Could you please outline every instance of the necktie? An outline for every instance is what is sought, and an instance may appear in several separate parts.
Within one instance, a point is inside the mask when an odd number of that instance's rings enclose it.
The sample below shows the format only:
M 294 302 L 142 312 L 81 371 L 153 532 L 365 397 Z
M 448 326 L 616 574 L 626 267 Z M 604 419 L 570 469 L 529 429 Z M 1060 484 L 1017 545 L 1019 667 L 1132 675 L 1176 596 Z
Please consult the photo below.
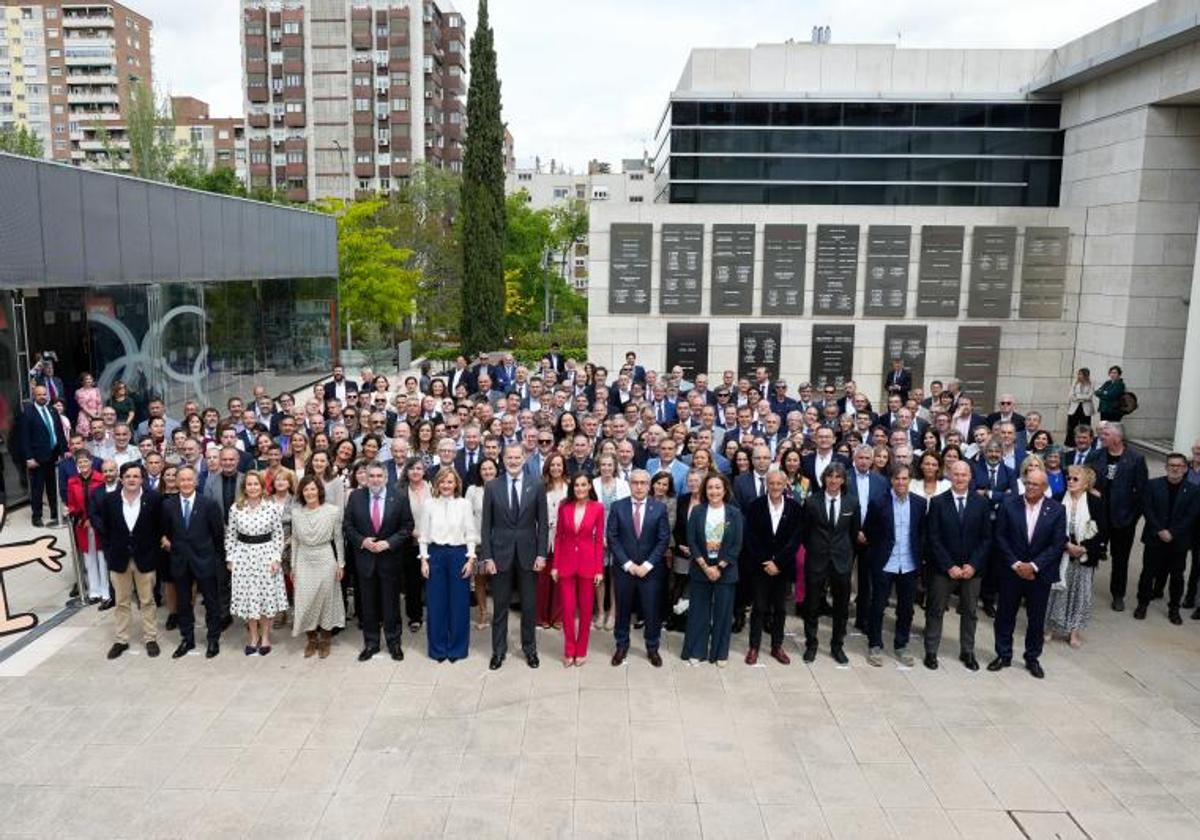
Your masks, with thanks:
M 182 511 L 183 517 L 183 522 L 185 529 L 189 527 L 191 512 L 191 499 L 184 499 Z
M 469 472 L 473 469 L 474 463 L 474 453 L 468 449 L 467 454 L 467 471 Z
M 664 405 L 661 401 L 658 405 L 658 416 L 657 418 L 660 423 L 665 421 L 665 409 Z
M 989 486 L 994 488 L 996 483 L 996 468 L 992 466 L 989 470 L 990 479 L 989 480 Z
M 757 480 L 758 482 L 758 496 L 764 495 L 765 489 L 764 480 L 760 475 Z
M 381 495 L 372 495 L 372 510 L 371 515 L 373 528 L 377 533 L 380 531 L 382 523 L 382 507 L 381 505 L 382 499 Z
M 835 500 L 830 499 L 829 504 L 829 521 L 831 526 L 836 525 L 836 521 Z
M 48 409 L 44 405 L 40 407 L 40 413 L 49 434 L 52 442 L 56 439 L 53 421 Z
M 958 513 L 960 520 L 963 518 L 965 507 L 965 501 L 963 497 L 958 497 L 957 500 Z
M 634 529 L 636 538 L 640 538 L 642 527 L 642 502 L 639 501 L 634 503 Z
M 512 511 L 515 514 L 519 509 L 520 499 L 519 501 L 518 482 L 516 478 L 513 478 L 511 485 L 511 499 L 510 503 Z

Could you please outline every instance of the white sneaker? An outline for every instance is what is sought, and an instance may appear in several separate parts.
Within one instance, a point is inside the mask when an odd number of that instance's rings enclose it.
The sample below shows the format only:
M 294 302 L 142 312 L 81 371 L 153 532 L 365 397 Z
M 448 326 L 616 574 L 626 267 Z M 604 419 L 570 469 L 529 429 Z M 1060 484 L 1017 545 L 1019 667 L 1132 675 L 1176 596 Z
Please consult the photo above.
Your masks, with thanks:
M 683 615 L 688 609 L 690 603 L 689 599 L 683 598 L 676 602 L 673 607 L 673 612 L 677 615 Z
M 868 664 L 874 667 L 882 667 L 883 662 L 882 653 L 882 649 L 877 647 L 871 647 L 868 652 L 867 659 Z

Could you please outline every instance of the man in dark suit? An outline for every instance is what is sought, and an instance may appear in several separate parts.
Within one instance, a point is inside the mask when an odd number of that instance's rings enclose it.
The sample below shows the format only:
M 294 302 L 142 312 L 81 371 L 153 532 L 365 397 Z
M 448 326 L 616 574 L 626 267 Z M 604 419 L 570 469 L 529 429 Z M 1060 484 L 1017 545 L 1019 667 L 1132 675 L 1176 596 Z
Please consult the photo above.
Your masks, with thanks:
M 912 388 L 912 379 L 911 372 L 904 367 L 904 360 L 900 358 L 893 358 L 891 364 L 891 370 L 888 374 L 886 383 L 888 394 L 899 394 L 901 404 L 905 403 Z
M 835 437 L 833 430 L 827 427 L 820 427 L 813 433 L 813 441 L 817 450 L 802 457 L 801 473 L 809 479 L 811 488 L 822 488 L 823 477 L 828 466 L 833 463 L 838 463 L 843 469 L 843 474 L 849 469 L 849 460 L 833 450 Z
M 1064 451 L 1062 458 L 1063 468 L 1074 465 L 1094 465 L 1095 460 L 1099 457 L 1100 449 L 1095 440 L 1094 433 L 1091 426 L 1085 425 L 1077 425 L 1074 430 L 1074 447 Z
M 542 361 L 548 365 L 550 369 L 554 370 L 560 381 L 565 369 L 565 360 L 561 353 L 559 343 L 552 343 L 547 353 L 543 355 Z
M 860 529 L 854 547 L 854 554 L 856 567 L 857 591 L 854 624 L 855 629 L 866 634 L 870 610 L 873 573 L 868 556 L 868 539 L 864 527 L 867 514 L 872 506 L 882 503 L 889 493 L 889 482 L 873 468 L 874 450 L 869 444 L 862 444 L 854 449 L 852 469 L 848 471 L 845 492 L 859 499 Z
M 806 552 L 805 571 L 806 594 L 804 623 L 805 633 L 804 661 L 812 663 L 815 659 L 818 642 L 817 631 L 820 606 L 824 601 L 824 592 L 827 586 L 831 590 L 833 601 L 831 655 L 840 665 L 850 663 L 844 651 L 854 547 L 860 528 L 859 499 L 844 493 L 847 468 L 840 462 L 831 462 L 821 475 L 823 492 L 812 492 L 807 499 L 804 519 Z
M 184 466 L 179 469 L 177 476 L 179 494 L 165 500 L 162 506 L 163 548 L 169 552 L 171 572 L 177 594 L 177 619 L 182 641 L 172 655 L 174 659 L 182 657 L 195 647 L 194 630 L 193 587 L 198 589 L 204 600 L 207 630 L 207 659 L 219 655 L 219 639 L 223 628 L 218 581 L 218 568 L 223 565 L 223 554 L 225 518 L 219 504 L 197 492 L 197 475 L 192 467 Z
M 358 384 L 352 380 L 347 380 L 344 375 L 344 368 L 340 365 L 335 365 L 332 371 L 332 380 L 324 384 L 323 392 L 325 402 L 336 398 L 342 406 L 347 406 L 347 394 L 351 393 L 358 394 Z
M 635 351 L 627 351 L 625 355 L 625 363 L 630 369 L 631 381 L 633 383 L 645 385 L 646 381 L 646 372 L 644 366 L 638 364 Z
M 544 569 L 548 552 L 548 534 L 549 522 L 545 487 L 539 479 L 525 476 L 523 448 L 518 445 L 506 445 L 503 450 L 504 474 L 486 484 L 483 500 L 480 559 L 484 572 L 492 577 L 490 588 L 493 596 L 492 653 L 489 668 L 494 671 L 501 667 L 507 652 L 508 613 L 515 584 L 520 591 L 521 625 L 521 645 L 529 667 L 539 668 L 535 631 L 537 574 Z
M 607 545 L 612 555 L 617 607 L 617 615 L 614 630 L 615 649 L 612 658 L 612 665 L 617 666 L 623 663 L 629 650 L 631 618 L 635 601 L 640 605 L 639 614 L 643 620 L 647 658 L 654 667 L 662 667 L 662 659 L 658 651 L 661 637 L 661 619 L 660 610 L 667 571 L 666 550 L 671 536 L 667 508 L 662 502 L 649 498 L 651 476 L 646 470 L 634 470 L 629 481 L 631 495 L 614 503 L 610 511 L 606 524 Z
M 977 671 L 979 667 L 974 648 L 977 600 L 992 544 L 991 508 L 981 495 L 970 493 L 972 470 L 965 461 L 957 461 L 950 469 L 951 490 L 931 499 L 927 519 L 928 543 L 932 560 L 929 578 L 924 630 L 925 666 L 934 671 L 938 666 L 937 656 L 942 635 L 943 619 L 951 593 L 957 585 L 959 592 L 960 634 L 960 660 L 969 670 Z
M 1187 481 L 1188 461 L 1184 454 L 1175 452 L 1167 455 L 1165 476 L 1149 480 L 1146 486 L 1142 540 L 1144 547 L 1143 567 L 1137 586 L 1137 606 L 1134 612 L 1134 619 L 1144 619 L 1156 588 L 1164 578 L 1169 580 L 1168 618 L 1172 624 L 1181 625 L 1180 605 L 1183 593 L 1186 559 L 1197 518 L 1200 514 L 1200 487 Z
M 770 633 L 770 655 L 783 665 L 790 664 L 790 659 L 783 648 L 786 614 L 785 606 L 790 584 L 795 578 L 796 556 L 803 533 L 803 508 L 788 490 L 786 475 L 774 467 L 766 476 L 766 493 L 753 499 L 745 508 L 745 537 L 739 563 L 739 582 L 749 578 L 748 585 L 752 607 L 746 664 L 753 665 L 757 663 L 764 626 Z
M 392 660 L 403 661 L 399 615 L 401 551 L 413 533 L 414 521 L 407 494 L 387 485 L 385 469 L 381 463 L 373 461 L 367 469 L 367 486 L 353 491 L 347 505 L 344 526 L 345 535 L 355 556 L 356 575 L 361 592 L 361 611 L 360 622 L 365 645 L 357 658 L 363 663 L 380 652 L 380 625 Z
M 141 464 L 132 462 L 124 464 L 120 471 L 121 491 L 103 495 L 90 519 L 103 548 L 115 597 L 116 640 L 107 654 L 108 659 L 116 659 L 129 649 L 132 598 L 135 588 L 141 609 L 142 633 L 148 656 L 159 656 L 154 588 L 157 553 L 161 538 L 159 503 L 160 496 L 142 487 L 143 477 Z
M 984 447 L 980 460 L 974 465 L 974 486 L 977 494 L 990 504 L 992 522 L 996 520 L 1001 505 L 1005 498 L 1017 492 L 1017 474 L 1003 462 L 1003 444 L 994 436 Z M 986 567 L 980 589 L 980 596 L 985 614 L 994 618 L 1000 578 L 1000 564 L 990 562 Z
M 1026 669 L 1036 678 L 1043 679 L 1044 673 L 1039 661 L 1042 651 L 1046 612 L 1052 585 L 1059 580 L 1061 558 L 1067 542 L 1065 510 L 1047 495 L 1048 480 L 1044 471 L 1036 467 L 1029 470 L 1024 477 L 1024 495 L 1010 495 L 1002 502 L 997 517 L 995 535 L 1000 573 L 999 601 L 995 623 L 995 641 L 996 657 L 988 666 L 988 671 L 998 671 L 1011 665 L 1016 618 L 1023 601 L 1027 618 L 1024 655 Z
M 215 504 L 221 512 L 223 522 L 227 522 L 230 509 L 240 493 L 244 479 L 244 473 L 239 469 L 245 454 L 234 446 L 228 445 L 222 447 L 219 456 L 220 472 L 209 475 L 204 484 L 203 495 Z M 225 563 L 224 556 L 224 546 L 223 541 L 218 547 L 221 560 L 216 569 L 220 597 L 222 629 L 228 628 L 233 622 L 230 612 L 231 598 L 231 574 Z
M 49 527 L 58 527 L 58 502 L 56 464 L 67 448 L 62 423 L 57 411 L 50 405 L 47 386 L 38 384 L 32 388 L 33 401 L 25 406 L 17 420 L 14 453 L 18 462 L 23 462 L 28 474 L 32 523 L 36 527 L 43 527 L 43 503 L 48 500 L 50 515 Z
M 1012 422 L 1016 431 L 1021 433 L 1025 428 L 1025 417 L 1019 413 L 1015 411 L 1015 397 L 1011 394 L 1002 394 L 998 401 L 998 410 L 988 415 L 987 422 L 990 429 L 1000 422 Z
M 767 476 L 772 462 L 770 450 L 765 444 L 754 447 L 751 457 L 752 470 L 738 477 L 734 483 L 734 502 L 745 517 L 752 502 L 767 494 Z M 753 605 L 753 599 L 750 579 L 740 566 L 736 595 L 732 633 L 742 633 L 746 617 L 746 611 Z
M 1100 491 L 1105 502 L 1109 532 L 1109 541 L 1112 564 L 1110 583 L 1113 611 L 1124 611 L 1124 597 L 1127 589 L 1129 561 L 1138 521 L 1141 517 L 1148 478 L 1147 466 L 1143 456 L 1126 445 L 1124 428 L 1120 423 L 1109 422 L 1101 432 L 1103 447 L 1093 463 L 1097 478 L 1096 486 Z
M 913 607 L 920 570 L 926 501 L 910 493 L 911 466 L 897 462 L 890 470 L 891 492 L 882 500 L 869 508 L 865 522 L 868 541 L 868 554 L 873 576 L 871 588 L 871 604 L 868 625 L 868 664 L 877 667 L 882 667 L 883 617 L 894 586 L 897 594 L 894 652 L 900 663 L 911 668 L 915 661 L 907 647 L 911 630 Z

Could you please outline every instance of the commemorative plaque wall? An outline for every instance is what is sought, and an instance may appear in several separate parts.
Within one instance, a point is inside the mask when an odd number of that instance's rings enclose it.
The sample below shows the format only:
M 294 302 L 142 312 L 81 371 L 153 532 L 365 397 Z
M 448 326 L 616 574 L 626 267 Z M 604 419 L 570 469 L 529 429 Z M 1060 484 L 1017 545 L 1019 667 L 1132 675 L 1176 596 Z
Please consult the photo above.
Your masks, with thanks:
M 753 377 L 755 369 L 761 366 L 766 366 L 772 380 L 779 377 L 782 325 L 778 323 L 744 323 L 739 326 L 738 353 L 738 377 Z
M 994 405 L 995 397 L 995 382 L 998 371 L 1001 330 L 999 326 L 960 326 L 958 330 L 958 340 L 956 370 L 955 376 L 960 381 L 963 393 L 973 398 L 975 406 L 982 412 Z
M 1025 240 L 1019 309 L 1020 317 L 1035 319 L 1059 319 L 1062 315 L 1066 278 L 1066 270 L 1070 229 L 1065 227 L 1028 227 L 1025 231 Z
M 833 384 L 840 392 L 846 380 L 853 378 L 854 333 L 855 329 L 853 325 L 829 325 L 813 324 L 812 345 L 810 365 L 812 386 L 818 391 L 827 384 Z
M 960 226 L 936 226 L 928 225 L 922 227 L 916 314 L 920 317 L 957 317 L 959 313 L 964 245 L 964 228 Z
M 610 230 L 610 241 L 609 312 L 616 314 L 648 314 L 650 309 L 652 242 L 652 225 L 646 224 L 614 223 Z
M 909 226 L 873 225 L 868 228 L 864 316 L 904 317 L 907 309 L 907 300 L 911 230 Z
M 764 226 L 762 304 L 762 315 L 798 316 L 803 314 L 806 261 L 807 225 L 768 224 Z
M 884 349 L 882 368 L 886 377 L 891 370 L 891 361 L 896 358 L 903 359 L 905 368 L 909 370 L 915 387 L 924 387 L 924 371 L 927 336 L 927 327 L 923 325 L 886 325 L 884 336 Z
M 661 314 L 700 314 L 702 301 L 703 239 L 703 226 L 699 224 L 663 224 L 661 230 L 660 296 L 659 309 Z
M 755 230 L 754 224 L 735 224 L 731 225 L 714 225 L 712 229 L 712 284 L 711 315 L 751 315 L 753 302 Z
M 814 274 L 814 315 L 832 315 L 853 316 L 855 312 L 859 241 L 859 227 L 855 225 L 817 225 L 816 252 Z
M 709 367 L 709 323 L 667 322 L 666 370 L 671 371 L 676 364 L 682 367 L 685 378 L 693 382 L 696 374 L 706 372 Z
M 968 301 L 968 313 L 969 317 L 1010 318 L 1017 231 L 1016 227 L 976 227 L 973 231 L 973 242 Z

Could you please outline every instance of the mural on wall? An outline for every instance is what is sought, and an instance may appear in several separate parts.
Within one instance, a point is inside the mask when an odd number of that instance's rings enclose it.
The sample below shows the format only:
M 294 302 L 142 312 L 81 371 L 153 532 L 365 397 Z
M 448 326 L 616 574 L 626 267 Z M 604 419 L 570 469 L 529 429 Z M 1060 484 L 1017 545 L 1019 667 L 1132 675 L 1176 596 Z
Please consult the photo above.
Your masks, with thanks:
M 32 613 L 10 614 L 7 592 L 4 581 L 4 572 L 35 563 L 39 563 L 52 572 L 58 573 L 63 569 L 59 558 L 64 557 L 64 552 L 56 547 L 56 538 L 51 535 L 45 535 L 32 540 L 8 544 L 0 545 L 0 637 L 31 629 L 38 624 L 38 616 Z M 2 532 L 5 513 L 4 506 L 0 504 L 0 532 Z
M 162 336 L 175 318 L 192 314 L 204 325 L 205 313 L 202 307 L 188 304 L 175 307 L 166 312 L 160 320 L 151 323 L 139 345 L 132 332 L 111 313 L 100 309 L 91 309 L 88 316 L 90 325 L 104 326 L 113 332 L 121 343 L 125 353 L 108 363 L 98 377 L 97 387 L 106 394 L 118 378 L 128 383 L 146 382 L 151 384 L 162 381 L 163 376 L 190 389 L 201 404 L 207 401 L 204 386 L 208 373 L 208 345 L 204 342 L 191 365 L 191 372 L 181 372 L 174 369 L 162 351 Z

